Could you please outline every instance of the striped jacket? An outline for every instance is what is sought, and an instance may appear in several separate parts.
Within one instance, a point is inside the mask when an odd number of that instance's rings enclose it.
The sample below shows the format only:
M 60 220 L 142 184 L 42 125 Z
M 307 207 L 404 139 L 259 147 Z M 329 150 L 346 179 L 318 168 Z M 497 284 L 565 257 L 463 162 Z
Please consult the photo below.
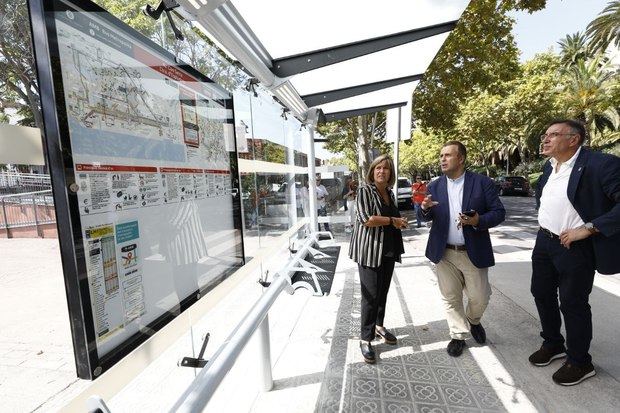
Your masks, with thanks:
M 383 244 L 384 230 L 382 226 L 374 227 L 368 227 L 364 225 L 373 215 L 377 216 L 381 216 L 381 197 L 377 189 L 374 184 L 360 186 L 357 193 L 356 212 L 356 218 L 350 244 L 349 257 L 358 264 L 370 267 L 377 267 L 381 265 L 383 254 Z M 388 195 L 394 199 L 393 192 L 388 187 Z M 400 263 L 400 254 L 396 259 Z

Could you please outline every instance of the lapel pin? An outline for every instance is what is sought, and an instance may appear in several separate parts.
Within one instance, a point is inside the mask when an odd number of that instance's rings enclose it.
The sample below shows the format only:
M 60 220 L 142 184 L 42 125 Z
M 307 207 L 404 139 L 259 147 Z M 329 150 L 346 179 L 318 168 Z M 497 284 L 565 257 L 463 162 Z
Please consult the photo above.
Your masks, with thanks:
M 579 167 L 578 170 L 579 173 L 582 169 L 582 167 Z

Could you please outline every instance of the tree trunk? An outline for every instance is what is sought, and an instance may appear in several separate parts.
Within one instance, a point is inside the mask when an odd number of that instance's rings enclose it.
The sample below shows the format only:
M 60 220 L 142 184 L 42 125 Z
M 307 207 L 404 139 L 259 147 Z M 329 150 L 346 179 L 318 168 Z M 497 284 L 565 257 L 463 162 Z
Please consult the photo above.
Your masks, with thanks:
M 367 129 L 362 115 L 357 118 L 357 128 L 353 129 L 356 131 L 356 148 L 358 156 L 358 171 L 360 177 L 364 177 L 368 169 L 370 162 L 368 151 L 369 147 L 368 142 Z

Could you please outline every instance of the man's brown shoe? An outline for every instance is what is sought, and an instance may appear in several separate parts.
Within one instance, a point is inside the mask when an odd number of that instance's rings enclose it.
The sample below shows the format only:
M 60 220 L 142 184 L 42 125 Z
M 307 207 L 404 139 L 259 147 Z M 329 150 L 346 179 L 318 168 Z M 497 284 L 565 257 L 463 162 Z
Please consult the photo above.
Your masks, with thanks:
M 597 375 L 591 362 L 585 365 L 577 365 L 566 362 L 562 367 L 553 374 L 552 379 L 558 384 L 565 386 L 569 386 L 578 384 L 590 377 Z
M 566 350 L 563 345 L 559 347 L 548 348 L 543 346 L 537 351 L 530 355 L 529 360 L 533 365 L 538 366 L 546 366 L 550 364 L 553 360 L 566 357 Z

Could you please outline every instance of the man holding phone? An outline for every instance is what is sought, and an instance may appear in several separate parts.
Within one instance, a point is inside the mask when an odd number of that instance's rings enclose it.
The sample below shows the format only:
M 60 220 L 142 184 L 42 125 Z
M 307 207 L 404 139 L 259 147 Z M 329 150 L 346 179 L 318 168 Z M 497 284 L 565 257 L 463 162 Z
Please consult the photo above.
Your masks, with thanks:
M 451 340 L 447 347 L 447 353 L 454 357 L 460 356 L 466 346 L 465 340 L 470 333 L 479 344 L 486 343 L 486 333 L 480 321 L 489 301 L 491 290 L 488 278 L 488 267 L 495 265 L 488 229 L 498 225 L 505 220 L 505 209 L 499 198 L 494 184 L 490 178 L 465 170 L 466 147 L 460 141 L 448 141 L 442 148 L 440 154 L 440 165 L 444 175 L 428 185 L 428 194 L 422 202 L 418 215 L 424 221 L 433 221 L 426 249 L 426 257 L 436 265 L 438 283 L 446 311 Z M 463 304 L 463 290 L 468 295 L 468 302 L 466 310 Z

